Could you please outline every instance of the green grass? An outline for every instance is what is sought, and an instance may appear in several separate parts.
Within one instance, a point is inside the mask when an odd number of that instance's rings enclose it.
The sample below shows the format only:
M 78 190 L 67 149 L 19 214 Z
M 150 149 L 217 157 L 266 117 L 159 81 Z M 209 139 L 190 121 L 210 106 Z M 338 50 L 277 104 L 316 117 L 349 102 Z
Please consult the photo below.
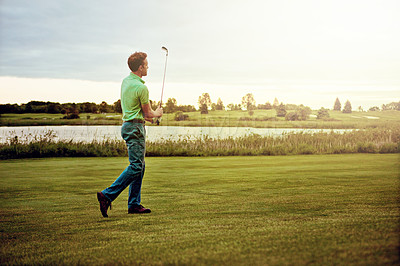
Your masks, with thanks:
M 175 113 L 164 114 L 161 125 L 164 126 L 191 126 L 246 127 L 269 128 L 367 128 L 386 127 L 393 124 L 400 125 L 400 111 L 354 112 L 345 115 L 341 112 L 329 111 L 330 115 L 330 120 L 326 121 L 311 117 L 305 121 L 287 121 L 281 117 L 276 117 L 276 110 L 255 110 L 254 115 L 250 116 L 247 111 L 211 111 L 206 115 L 202 115 L 199 111 L 184 113 L 189 115 L 189 120 L 185 121 L 174 121 Z M 89 114 L 81 113 L 79 119 L 59 119 L 64 116 L 60 114 L 2 114 L 0 118 L 0 126 L 19 126 L 42 125 L 120 125 L 122 116 L 114 113 L 104 114 Z M 368 119 L 367 117 L 377 117 L 380 119 Z M 315 115 L 319 112 L 315 110 L 311 113 Z
M 198 112 L 188 112 L 189 117 L 189 121 L 174 121 L 174 114 L 164 114 L 162 121 L 162 125 L 167 126 L 191 126 L 244 127 L 267 128 L 331 128 L 352 129 L 385 127 L 395 125 L 400 125 L 400 111 L 368 112 L 354 112 L 350 114 L 345 114 L 341 112 L 329 111 L 330 115 L 330 119 L 326 121 L 312 117 L 305 121 L 286 121 L 284 117 L 276 117 L 276 110 L 255 110 L 251 117 L 247 111 L 210 111 L 209 114 L 203 115 Z M 377 117 L 380 119 L 368 119 L 367 116 L 372 117 Z M 318 111 L 314 110 L 311 114 L 317 115 Z
M 0 162 L 1 190 L 1 264 L 154 264 L 229 265 L 345 265 L 352 264 L 372 265 L 399 264 L 399 156 L 395 154 L 351 154 L 351 155 L 285 156 L 265 157 L 147 158 L 142 200 L 144 205 L 152 209 L 152 213 L 147 215 L 127 215 L 127 190 L 114 202 L 109 219 L 101 218 L 95 193 L 111 184 L 127 164 L 127 158 L 71 158 L 8 160 Z

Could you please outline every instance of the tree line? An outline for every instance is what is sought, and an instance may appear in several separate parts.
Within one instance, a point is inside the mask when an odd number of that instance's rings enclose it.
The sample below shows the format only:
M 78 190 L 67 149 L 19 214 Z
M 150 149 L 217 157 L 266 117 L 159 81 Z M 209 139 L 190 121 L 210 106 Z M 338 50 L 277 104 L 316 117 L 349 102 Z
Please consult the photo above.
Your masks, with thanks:
M 108 104 L 104 101 L 99 104 L 87 102 L 81 103 L 62 103 L 54 102 L 46 101 L 48 102 L 40 101 L 31 101 L 25 104 L 0 104 L 0 114 L 9 113 L 38 113 L 63 114 L 67 117 L 64 118 L 79 118 L 79 113 L 113 113 L 111 112 L 122 113 L 120 100 L 119 100 L 113 104 Z
M 275 109 L 278 117 L 285 117 L 286 120 L 307 120 L 311 112 L 311 108 L 303 105 L 287 104 L 280 103 L 276 97 L 272 104 L 268 102 L 256 105 L 256 102 L 252 93 L 249 93 L 242 97 L 242 102 L 238 104 L 230 103 L 226 107 L 220 97 L 217 102 L 213 103 L 208 93 L 203 93 L 198 99 L 198 110 L 192 105 L 178 105 L 176 98 L 169 98 L 163 105 L 164 113 L 174 113 L 179 112 L 178 118 L 184 119 L 183 112 L 190 112 L 199 111 L 203 114 L 208 114 L 209 110 L 213 111 L 220 110 L 246 110 L 251 117 L 254 113 L 254 109 L 267 110 Z M 64 114 L 66 118 L 70 119 L 75 118 L 79 118 L 79 113 L 122 113 L 121 104 L 120 99 L 111 105 L 104 101 L 99 104 L 87 102 L 79 103 L 65 103 L 37 101 L 31 101 L 25 104 L 0 104 L 0 114 L 7 113 L 41 113 Z M 349 100 L 346 101 L 343 108 L 340 101 L 337 97 L 333 106 L 333 111 L 340 111 L 344 113 L 352 113 L 352 107 Z M 376 106 L 369 108 L 369 111 L 400 110 L 400 101 L 387 104 L 383 104 L 380 108 Z M 318 112 L 317 118 L 321 119 L 325 119 L 329 118 L 329 109 L 321 108 Z M 161 104 L 159 102 L 149 100 L 152 107 L 154 110 Z M 360 105 L 357 111 L 364 111 Z

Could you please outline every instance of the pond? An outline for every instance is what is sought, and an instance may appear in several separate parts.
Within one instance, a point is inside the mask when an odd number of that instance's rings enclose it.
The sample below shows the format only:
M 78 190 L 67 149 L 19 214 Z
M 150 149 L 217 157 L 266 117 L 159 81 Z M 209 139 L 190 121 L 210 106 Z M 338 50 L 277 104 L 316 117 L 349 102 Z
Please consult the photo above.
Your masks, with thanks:
M 211 138 L 226 138 L 230 137 L 235 138 L 253 134 L 257 134 L 263 136 L 270 136 L 277 137 L 289 133 L 297 133 L 302 132 L 306 133 L 327 132 L 333 131 L 341 133 L 352 130 L 344 129 L 313 129 L 291 128 L 259 128 L 237 127 L 191 127 L 169 126 L 146 126 L 146 139 L 149 141 L 176 140 L 183 139 L 192 139 L 201 138 L 207 136 Z M 120 132 L 121 126 L 31 126 L 29 127 L 0 127 L 0 142 L 3 143 L 9 139 L 16 136 L 23 140 L 30 140 L 37 136 L 43 135 L 50 131 L 54 132 L 56 139 L 65 140 L 82 141 L 89 142 L 93 140 L 114 139 L 121 140 Z

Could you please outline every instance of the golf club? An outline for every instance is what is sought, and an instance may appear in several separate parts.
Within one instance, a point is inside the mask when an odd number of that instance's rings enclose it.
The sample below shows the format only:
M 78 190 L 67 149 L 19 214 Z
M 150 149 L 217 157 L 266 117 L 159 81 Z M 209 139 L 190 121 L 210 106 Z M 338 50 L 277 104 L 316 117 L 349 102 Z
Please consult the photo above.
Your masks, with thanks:
M 162 107 L 163 94 L 164 88 L 165 78 L 166 74 L 167 62 L 168 54 L 168 50 L 167 48 L 163 46 L 164 47 L 160 48 L 166 52 L 166 56 L 164 72 L 162 88 L 160 104 L 160 107 Z M 158 126 L 160 123 L 161 119 L 159 118 L 157 118 L 156 123 Z
M 163 46 L 164 47 L 160 48 L 166 52 L 166 58 L 165 63 L 164 74 L 163 79 L 162 90 L 161 95 L 160 108 L 162 105 L 163 94 L 164 88 L 165 78 L 166 74 L 167 62 L 168 54 L 168 50 L 167 48 Z

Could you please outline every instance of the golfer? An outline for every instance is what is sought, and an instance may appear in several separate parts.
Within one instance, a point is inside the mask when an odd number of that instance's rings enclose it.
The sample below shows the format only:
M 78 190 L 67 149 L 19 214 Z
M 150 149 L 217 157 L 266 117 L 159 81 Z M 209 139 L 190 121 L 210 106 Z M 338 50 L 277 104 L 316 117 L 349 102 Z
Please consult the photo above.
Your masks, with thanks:
M 127 145 L 129 160 L 130 164 L 110 186 L 102 191 L 97 193 L 97 197 L 100 204 L 100 210 L 104 218 L 108 216 L 107 211 L 111 204 L 126 187 L 129 186 L 128 213 L 151 213 L 150 209 L 144 208 L 141 204 L 141 191 L 142 181 L 145 170 L 145 124 L 145 120 L 150 121 L 154 118 L 162 117 L 164 110 L 160 107 L 153 111 L 149 102 L 149 92 L 142 77 L 146 76 L 148 68 L 147 54 L 142 52 L 137 52 L 128 57 L 128 65 L 131 71 L 130 75 L 123 80 L 121 87 L 121 104 L 123 115 L 123 124 L 121 130 L 121 134 Z

